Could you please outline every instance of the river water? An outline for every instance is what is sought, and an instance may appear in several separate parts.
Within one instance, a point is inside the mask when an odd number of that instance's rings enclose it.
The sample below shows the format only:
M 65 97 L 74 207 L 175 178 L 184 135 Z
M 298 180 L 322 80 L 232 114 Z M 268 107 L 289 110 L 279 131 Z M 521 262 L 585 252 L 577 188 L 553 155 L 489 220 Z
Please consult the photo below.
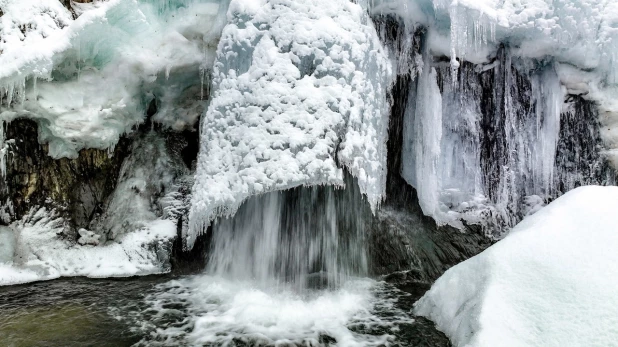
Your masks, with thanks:
M 368 279 L 352 279 L 338 288 L 317 288 L 297 293 L 293 287 L 277 284 L 270 287 L 205 275 L 174 277 L 168 275 L 123 279 L 100 279 L 71 278 L 0 288 L 0 339 L 2 346 L 116 346 L 376 346 L 450 346 L 447 338 L 435 329 L 431 322 L 411 314 L 411 306 L 425 288 L 407 288 L 408 293 L 389 284 Z

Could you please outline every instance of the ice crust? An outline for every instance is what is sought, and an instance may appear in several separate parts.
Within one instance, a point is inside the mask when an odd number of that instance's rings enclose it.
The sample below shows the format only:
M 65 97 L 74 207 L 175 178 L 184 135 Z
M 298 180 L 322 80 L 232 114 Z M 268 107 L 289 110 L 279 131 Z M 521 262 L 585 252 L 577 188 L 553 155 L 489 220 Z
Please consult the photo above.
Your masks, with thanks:
M 213 71 L 213 96 L 201 127 L 201 145 L 190 217 L 189 247 L 215 217 L 233 214 L 241 203 L 251 195 L 303 185 L 333 184 L 343 185 L 342 165 L 357 178 L 362 191 L 375 209 L 383 197 L 385 186 L 386 147 L 389 104 L 387 93 L 392 81 L 389 56 L 382 46 L 370 19 L 360 6 L 345 0 L 322 0 L 302 2 L 289 0 L 261 1 L 231 1 L 228 16 L 229 22 L 222 34 Z
M 618 247 L 617 216 L 615 212 L 618 208 L 618 187 L 585 186 L 572 190 L 517 225 L 508 236 L 479 255 L 449 269 L 415 305 L 415 313 L 428 317 L 436 323 L 439 329 L 447 334 L 455 346 L 617 346 L 618 300 L 615 293 L 618 286 L 618 254 L 614 251 Z

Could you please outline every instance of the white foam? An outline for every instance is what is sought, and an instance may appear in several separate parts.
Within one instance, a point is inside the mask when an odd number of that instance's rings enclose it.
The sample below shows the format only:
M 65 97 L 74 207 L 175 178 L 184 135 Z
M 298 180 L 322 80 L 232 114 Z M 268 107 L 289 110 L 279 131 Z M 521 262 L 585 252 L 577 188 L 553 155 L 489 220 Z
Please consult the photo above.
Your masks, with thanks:
M 397 331 L 397 324 L 414 322 L 409 316 L 392 305 L 394 301 L 384 298 L 377 299 L 375 292 L 381 285 L 369 279 L 359 279 L 350 281 L 341 288 L 333 291 L 315 291 L 301 296 L 282 285 L 275 287 L 256 287 L 253 282 L 230 281 L 221 278 L 202 275 L 188 278 L 170 282 L 157 288 L 158 293 L 148 296 L 149 311 L 156 311 L 155 317 L 160 318 L 166 315 L 176 315 L 180 309 L 187 315 L 180 324 L 166 324 L 161 328 L 151 327 L 153 341 L 146 340 L 145 345 L 158 345 L 156 341 L 171 344 L 202 345 L 207 344 L 224 345 L 236 339 L 250 344 L 259 342 L 268 345 L 293 344 L 307 346 L 318 346 L 323 336 L 334 338 L 337 346 L 380 346 L 392 341 L 392 334 Z M 364 334 L 358 329 L 368 329 L 382 327 L 381 335 Z M 388 317 L 378 317 L 374 309 L 387 307 L 390 311 Z

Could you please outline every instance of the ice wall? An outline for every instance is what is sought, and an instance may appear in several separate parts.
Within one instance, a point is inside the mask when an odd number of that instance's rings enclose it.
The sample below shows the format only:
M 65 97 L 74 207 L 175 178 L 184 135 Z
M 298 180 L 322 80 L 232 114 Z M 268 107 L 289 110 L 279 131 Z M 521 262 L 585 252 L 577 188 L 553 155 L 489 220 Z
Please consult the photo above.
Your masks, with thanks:
M 189 247 L 215 217 L 232 215 L 241 203 L 250 196 L 276 190 L 282 190 L 301 185 L 343 184 L 342 166 L 352 173 L 373 208 L 377 207 L 383 196 L 385 184 L 386 147 L 389 103 L 386 95 L 391 82 L 390 63 L 367 13 L 358 5 L 346 0 L 321 0 L 304 2 L 287 0 L 263 1 L 231 1 L 228 16 L 229 22 L 222 35 L 213 72 L 213 96 L 201 128 L 201 145 L 190 217 Z
M 450 57 L 451 67 L 456 69 L 462 61 L 477 63 L 490 63 L 501 45 L 506 45 L 511 51 L 513 56 L 538 60 L 552 60 L 558 65 L 556 69 L 561 82 L 571 93 L 585 95 L 587 99 L 598 102 L 603 123 L 607 125 L 613 125 L 618 117 L 618 106 L 616 102 L 618 75 L 618 3 L 612 0 L 529 0 L 523 1 L 509 0 L 505 1 L 491 0 L 365 0 L 360 2 L 374 15 L 387 14 L 398 16 L 407 26 L 422 26 L 428 29 L 427 43 L 432 55 Z M 612 126 L 602 135 L 610 148 L 617 147 L 618 129 Z
M 402 175 L 417 191 L 423 212 L 442 224 L 449 224 L 460 228 L 467 224 L 481 224 L 495 236 L 499 236 L 524 217 L 565 192 L 582 184 L 614 184 L 616 177 L 607 162 L 616 162 L 614 155 L 613 125 L 618 118 L 612 99 L 616 99 L 615 58 L 618 47 L 617 14 L 606 12 L 616 5 L 608 1 L 426 1 L 384 1 L 361 2 L 375 18 L 389 16 L 398 20 L 402 37 L 391 43 L 399 74 L 409 74 L 416 79 L 409 91 L 403 128 Z M 420 36 L 421 50 L 401 42 L 413 42 L 412 35 Z M 406 71 L 401 65 L 414 67 Z

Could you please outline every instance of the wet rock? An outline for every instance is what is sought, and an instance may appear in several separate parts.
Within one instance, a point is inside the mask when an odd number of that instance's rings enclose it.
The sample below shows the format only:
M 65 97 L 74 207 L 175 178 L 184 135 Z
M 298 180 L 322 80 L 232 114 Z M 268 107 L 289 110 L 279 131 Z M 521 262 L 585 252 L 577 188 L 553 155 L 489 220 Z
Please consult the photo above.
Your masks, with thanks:
M 105 200 L 115 188 L 121 164 L 128 151 L 131 140 L 123 137 L 111 152 L 97 149 L 85 149 L 80 151 L 77 159 L 62 158 L 57 160 L 48 156 L 46 145 L 39 145 L 36 121 L 25 119 L 17 119 L 5 125 L 6 143 L 10 146 L 7 156 L 6 181 L 2 190 L 3 200 L 12 203 L 12 220 L 19 219 L 34 207 L 47 206 L 58 210 L 77 228 L 87 228 L 89 223 L 96 214 L 100 213 Z

